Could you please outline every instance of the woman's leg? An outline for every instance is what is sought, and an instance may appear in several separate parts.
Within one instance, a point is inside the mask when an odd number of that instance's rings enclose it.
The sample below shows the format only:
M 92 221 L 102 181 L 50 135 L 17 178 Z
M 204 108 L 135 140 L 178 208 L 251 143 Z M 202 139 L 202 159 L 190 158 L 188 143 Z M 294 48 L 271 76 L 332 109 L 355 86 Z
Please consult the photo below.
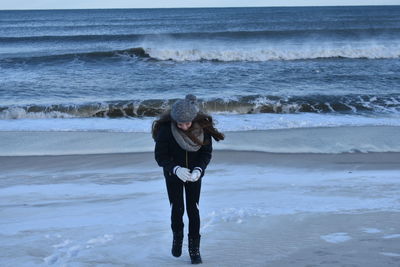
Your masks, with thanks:
M 199 206 L 199 202 L 201 187 L 201 178 L 196 182 L 190 182 L 185 184 L 186 203 L 186 207 L 189 219 L 188 249 L 192 264 L 197 264 L 202 263 L 202 259 L 200 253 L 200 223 Z
M 182 232 L 184 227 L 183 220 L 184 209 L 183 188 L 183 183 L 178 179 L 174 177 L 166 177 L 166 183 L 171 210 L 171 228 L 174 233 L 178 232 Z
M 197 180 L 199 181 L 193 182 L 187 182 L 185 185 L 186 204 L 186 208 L 189 220 L 189 236 L 193 237 L 194 238 L 200 237 L 200 222 L 199 207 L 199 203 L 201 187 L 201 181 L 202 179 Z

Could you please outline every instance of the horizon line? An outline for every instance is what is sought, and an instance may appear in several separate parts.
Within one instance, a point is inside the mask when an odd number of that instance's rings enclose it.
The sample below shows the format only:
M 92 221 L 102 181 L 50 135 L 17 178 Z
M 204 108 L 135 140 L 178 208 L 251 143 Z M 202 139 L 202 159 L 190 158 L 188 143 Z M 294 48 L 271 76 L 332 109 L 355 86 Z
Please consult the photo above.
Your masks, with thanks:
M 207 6 L 189 7 L 108 7 L 86 8 L 51 8 L 47 9 L 41 8 L 26 9 L 22 8 L 18 9 L 0 9 L 0 11 L 36 11 L 59 10 L 96 10 L 119 9 L 201 9 L 224 8 L 285 8 L 308 7 L 361 7 L 392 6 L 400 6 L 400 4 L 396 5 L 390 4 L 368 4 L 366 5 L 299 5 L 265 6 L 219 6 L 211 7 Z

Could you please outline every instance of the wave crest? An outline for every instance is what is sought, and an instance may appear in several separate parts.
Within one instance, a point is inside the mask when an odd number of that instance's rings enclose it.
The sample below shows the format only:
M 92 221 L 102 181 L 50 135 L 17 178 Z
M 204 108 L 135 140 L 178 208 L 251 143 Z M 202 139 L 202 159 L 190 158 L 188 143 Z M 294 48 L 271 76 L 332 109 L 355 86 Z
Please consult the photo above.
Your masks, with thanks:
M 101 51 L 64 54 L 49 55 L 41 56 L 19 57 L 0 59 L 0 63 L 10 64 L 27 63 L 36 64 L 53 62 L 62 61 L 71 61 L 75 60 L 90 61 L 100 61 L 106 59 L 110 59 L 114 58 L 118 59 L 135 58 L 148 58 L 149 56 L 143 48 L 139 47 L 135 48 L 121 50 Z
M 173 49 L 175 48 L 168 49 L 148 48 L 143 50 L 152 58 L 158 60 L 187 61 L 219 61 L 223 62 L 240 61 L 248 61 L 259 62 L 277 60 L 302 60 L 319 59 L 338 58 L 369 59 L 391 59 L 400 57 L 400 45 L 394 46 L 388 46 L 377 44 L 378 45 L 358 46 L 346 45 L 337 47 L 331 46 L 325 46 L 318 47 L 301 45 L 297 46 L 280 46 L 265 48 L 243 49 L 238 50 L 234 49 Z

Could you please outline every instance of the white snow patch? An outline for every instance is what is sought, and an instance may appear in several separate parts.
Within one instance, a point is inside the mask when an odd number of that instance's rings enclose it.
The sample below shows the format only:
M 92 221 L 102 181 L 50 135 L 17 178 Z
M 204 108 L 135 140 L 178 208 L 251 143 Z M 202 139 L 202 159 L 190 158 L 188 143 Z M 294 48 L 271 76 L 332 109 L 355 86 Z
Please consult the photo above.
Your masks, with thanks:
M 382 237 L 385 239 L 389 239 L 400 238 L 400 234 L 390 234 L 392 235 L 386 235 Z
M 68 258 L 76 257 L 81 249 L 82 247 L 80 245 L 76 245 L 71 247 L 70 247 L 67 252 L 66 254 Z
M 68 240 L 64 240 L 62 243 L 54 245 L 52 246 L 57 249 L 62 248 L 68 246 L 71 242 L 71 240 L 67 239 Z
M 372 234 L 376 233 L 380 233 L 383 232 L 379 229 L 373 228 L 369 228 L 365 227 L 361 229 L 364 233 Z
M 51 265 L 57 262 L 58 258 L 58 256 L 53 254 L 49 256 L 44 258 L 44 262 L 48 265 Z
M 338 233 L 334 233 L 326 235 L 320 236 L 320 238 L 329 243 L 340 243 L 348 241 L 352 239 L 347 233 L 340 232 Z
M 384 255 L 385 256 L 396 257 L 400 257 L 400 254 L 396 253 L 388 252 L 381 252 L 380 254 Z
M 105 235 L 95 238 L 91 239 L 87 241 L 87 244 L 94 245 L 99 244 L 101 245 L 107 243 L 112 240 L 113 240 L 114 236 L 113 235 L 105 234 Z

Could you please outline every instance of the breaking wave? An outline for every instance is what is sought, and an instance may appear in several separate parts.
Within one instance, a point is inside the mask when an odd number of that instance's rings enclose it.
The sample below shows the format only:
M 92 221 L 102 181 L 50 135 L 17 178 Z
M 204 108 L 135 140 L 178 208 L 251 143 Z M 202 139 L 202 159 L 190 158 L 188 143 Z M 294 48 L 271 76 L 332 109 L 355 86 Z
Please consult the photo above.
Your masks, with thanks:
M 319 46 L 309 46 L 305 45 L 293 46 L 273 46 L 261 48 L 238 48 L 232 49 L 224 47 L 206 48 L 148 48 L 138 47 L 129 49 L 78 53 L 24 57 L 17 57 L 0 59 L 0 64 L 30 63 L 35 64 L 63 61 L 81 60 L 84 61 L 100 61 L 109 59 L 124 60 L 133 58 L 147 60 L 184 62 L 185 61 L 214 61 L 225 62 L 242 61 L 257 62 L 282 60 L 286 61 L 295 60 L 339 59 L 394 59 L 400 57 L 400 44 L 396 45 L 371 44 L 367 45 L 359 45 L 325 46 L 322 44 Z
M 322 45 L 318 46 L 274 46 L 264 48 L 242 49 L 241 50 L 235 49 L 177 49 L 173 48 L 169 49 L 165 49 L 149 48 L 144 50 L 146 55 L 154 59 L 161 60 L 184 61 L 219 61 L 223 62 L 238 61 L 254 61 L 258 62 L 276 60 L 303 60 L 318 59 L 341 58 L 364 59 L 391 59 L 400 57 L 400 45 L 392 46 L 387 46 L 379 44 L 375 44 L 358 46 L 348 45 L 339 46 L 335 47 Z
M 338 96 L 316 95 L 287 97 L 275 96 L 263 96 L 259 95 L 241 96 L 231 99 L 216 98 L 199 100 L 200 106 L 205 112 L 217 114 L 252 114 L 265 113 L 288 114 L 304 113 L 359 114 L 400 114 L 400 95 L 394 95 L 375 96 L 373 95 L 350 95 Z M 14 106 L 0 106 L 0 119 L 21 119 L 28 118 L 32 119 L 47 118 L 118 118 L 141 117 L 154 117 L 160 115 L 165 109 L 169 108 L 177 99 L 149 99 L 151 100 L 113 101 L 98 103 L 70 104 L 36 105 Z

